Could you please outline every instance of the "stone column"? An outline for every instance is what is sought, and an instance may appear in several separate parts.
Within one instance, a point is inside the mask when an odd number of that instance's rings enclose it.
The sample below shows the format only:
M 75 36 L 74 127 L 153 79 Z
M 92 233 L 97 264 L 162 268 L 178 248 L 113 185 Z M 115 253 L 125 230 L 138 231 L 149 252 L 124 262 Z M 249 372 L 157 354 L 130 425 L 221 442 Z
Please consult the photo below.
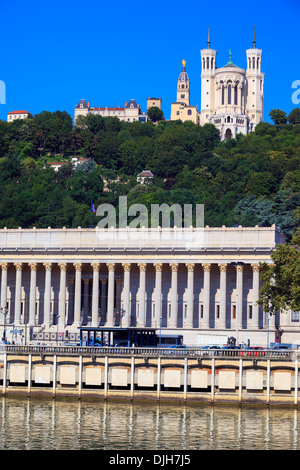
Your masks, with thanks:
M 140 263 L 138 264 L 140 273 L 139 286 L 139 312 L 137 320 L 137 326 L 141 327 L 145 327 L 146 325 L 146 303 L 145 305 L 146 297 L 145 299 L 146 293 L 146 267 L 147 267 L 146 263 Z
M 15 294 L 15 311 L 14 322 L 16 325 L 20 325 L 21 321 L 21 294 L 22 274 L 22 263 L 18 262 L 14 263 L 16 270 Z
M 43 264 L 45 268 L 45 282 L 44 303 L 44 323 L 46 326 L 50 326 L 51 320 L 50 321 L 51 303 L 51 274 L 52 264 L 50 263 L 43 263 Z
M 252 316 L 251 327 L 255 328 L 255 329 L 259 328 L 259 305 L 256 303 L 259 299 L 259 264 L 251 264 L 253 272 L 253 278 L 252 299 Z
M 242 319 L 243 311 L 243 265 L 237 265 L 236 268 L 236 321 L 239 329 L 242 329 L 243 323 L 243 317 Z
M 194 300 L 194 267 L 195 265 L 191 263 L 187 263 L 189 264 L 186 264 L 187 268 L 187 313 L 186 318 L 184 322 L 184 327 L 187 328 L 193 328 L 193 322 Z
M 28 321 L 29 326 L 31 326 L 35 325 L 36 304 L 36 289 L 37 269 L 37 263 L 29 263 L 29 266 L 31 270 L 30 281 L 30 288 L 29 309 L 29 323 Z
M 220 310 L 219 327 L 223 329 L 227 328 L 226 327 L 226 286 L 227 282 L 226 278 L 227 272 L 227 265 L 226 263 L 222 263 L 218 265 L 220 270 Z
M 91 326 L 93 327 L 97 327 L 99 322 L 98 316 L 99 302 L 99 272 L 100 264 L 98 263 L 92 263 L 91 265 L 93 269 L 93 278 L 92 299 L 92 317 Z
M 75 283 L 74 304 L 74 326 L 80 326 L 81 308 L 81 277 L 82 263 L 74 263 L 75 271 Z
M 171 314 L 170 323 L 168 318 L 168 325 L 172 328 L 176 328 L 177 326 L 178 312 L 178 291 L 177 293 L 178 285 L 178 264 L 174 263 L 170 263 L 171 271 Z
M 130 307 L 130 271 L 131 267 L 130 263 L 124 263 L 122 264 L 124 271 L 124 280 L 123 295 L 124 311 L 124 316 L 122 320 L 122 327 L 126 327 L 130 326 L 131 322 Z
M 162 264 L 158 263 L 155 263 L 154 266 L 156 271 L 155 280 L 155 299 L 154 303 L 155 307 L 155 312 L 154 317 L 154 319 L 151 311 L 151 315 L 152 319 L 151 321 L 153 327 L 159 328 L 161 320 L 162 312 L 162 301 L 161 297 L 162 289 Z
M 65 263 L 59 263 L 58 265 L 60 268 L 60 280 L 59 301 L 59 307 L 58 311 L 59 317 L 58 321 L 59 327 L 60 329 L 64 327 L 66 323 L 66 280 L 67 264 Z
M 7 304 L 7 275 L 8 263 L 4 262 L 2 263 L 1 264 L 1 308 L 6 308 Z M 0 320 L 1 321 L 3 321 L 3 319 Z
M 106 327 L 110 327 L 114 326 L 114 276 L 115 264 L 113 263 L 109 263 L 107 264 L 108 270 L 108 291 L 107 308 L 107 312 Z
M 204 271 L 204 279 L 203 288 L 204 292 L 203 299 L 203 318 L 202 327 L 205 328 L 209 328 L 210 305 L 210 276 L 211 264 L 202 264 Z

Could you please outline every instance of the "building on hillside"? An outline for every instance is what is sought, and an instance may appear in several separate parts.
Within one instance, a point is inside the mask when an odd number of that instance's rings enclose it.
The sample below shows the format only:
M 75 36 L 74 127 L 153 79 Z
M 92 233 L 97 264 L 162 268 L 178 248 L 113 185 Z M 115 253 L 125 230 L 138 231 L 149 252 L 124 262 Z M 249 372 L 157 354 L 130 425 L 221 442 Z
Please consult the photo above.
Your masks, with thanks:
M 14 111 L 7 113 L 7 122 L 12 122 L 17 119 L 25 119 L 32 116 L 31 113 L 30 113 L 25 110 L 17 110 L 19 111 Z
M 198 122 L 201 126 L 207 123 L 212 123 L 219 129 L 221 140 L 236 137 L 239 132 L 245 135 L 255 130 L 256 125 L 263 120 L 263 101 L 264 75 L 261 71 L 262 50 L 256 48 L 255 30 L 254 28 L 252 47 L 246 51 L 247 65 L 246 70 L 234 64 L 232 60 L 232 51 L 230 51 L 229 62 L 218 69 L 216 61 L 218 51 L 211 48 L 210 35 L 209 31 L 206 49 L 201 50 L 201 64 L 202 68 L 201 79 L 201 109 L 198 115 Z M 196 121 L 195 116 L 188 110 L 190 82 L 183 69 L 178 81 L 176 109 L 172 102 L 171 109 L 171 120 L 178 119 Z
M 103 117 L 117 117 L 119 120 L 127 122 L 132 122 L 136 121 L 145 122 L 147 121 L 147 116 L 142 111 L 140 105 L 139 106 L 133 98 L 123 107 L 91 107 L 89 102 L 88 104 L 85 99 L 81 99 L 79 103 L 75 106 L 74 117 L 74 124 L 76 121 L 77 117 L 81 115 L 85 116 L 89 114 L 100 115 Z
M 152 107 L 159 107 L 157 108 L 161 109 L 161 102 L 162 102 L 161 98 L 151 98 L 150 95 L 147 99 L 147 110 Z
M 187 61 L 183 60 L 182 63 L 182 70 L 178 77 L 177 84 L 177 97 L 176 102 L 171 103 L 171 115 L 170 119 L 171 121 L 175 120 L 190 121 L 194 122 L 195 124 L 199 124 L 199 115 L 197 107 L 190 105 L 190 82 L 185 66 Z
M 137 175 L 137 182 L 138 182 L 142 184 L 150 184 L 152 180 L 154 175 L 153 174 L 150 170 L 145 170 L 143 171 Z
M 9 341 L 11 329 L 21 331 L 40 341 L 56 340 L 59 331 L 64 339 L 67 331 L 69 340 L 79 340 L 79 327 L 85 325 L 110 327 L 119 325 L 122 320 L 122 326 L 153 327 L 170 334 L 181 334 L 186 345 L 195 345 L 206 335 L 217 335 L 234 336 L 241 342 L 262 345 L 272 342 L 279 336 L 282 342 L 299 344 L 300 312 L 289 312 L 268 318 L 257 304 L 260 285 L 260 262 L 272 263 L 272 252 L 278 243 L 285 242 L 277 227 L 234 227 L 177 228 L 169 229 L 160 228 L 88 229 L 50 229 L 0 229 L 1 300 L 0 335 L 6 325 Z M 22 334 L 14 336 L 15 341 L 22 342 Z

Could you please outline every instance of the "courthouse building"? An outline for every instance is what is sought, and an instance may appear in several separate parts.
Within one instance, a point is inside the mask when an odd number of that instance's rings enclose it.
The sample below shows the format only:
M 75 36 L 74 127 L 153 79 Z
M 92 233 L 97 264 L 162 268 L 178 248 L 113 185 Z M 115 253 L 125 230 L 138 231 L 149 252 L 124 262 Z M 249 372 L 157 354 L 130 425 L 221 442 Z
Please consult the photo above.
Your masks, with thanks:
M 163 229 L 53 229 L 0 229 L 1 303 L 1 331 L 6 319 L 7 338 L 18 342 L 35 339 L 41 342 L 55 339 L 58 332 L 60 339 L 78 340 L 78 326 L 149 326 L 171 333 L 182 334 L 186 345 L 199 345 L 199 336 L 207 334 L 237 336 L 239 341 L 265 345 L 268 337 L 273 342 L 279 330 L 283 331 L 282 341 L 297 342 L 299 327 L 299 315 L 293 312 L 268 320 L 257 304 L 259 289 L 259 262 L 271 262 L 271 253 L 277 244 L 284 241 L 276 227 L 262 228 L 256 227 L 248 228 L 240 227 L 171 229 L 171 236 L 165 238 Z M 11 332 L 18 330 L 14 337 Z

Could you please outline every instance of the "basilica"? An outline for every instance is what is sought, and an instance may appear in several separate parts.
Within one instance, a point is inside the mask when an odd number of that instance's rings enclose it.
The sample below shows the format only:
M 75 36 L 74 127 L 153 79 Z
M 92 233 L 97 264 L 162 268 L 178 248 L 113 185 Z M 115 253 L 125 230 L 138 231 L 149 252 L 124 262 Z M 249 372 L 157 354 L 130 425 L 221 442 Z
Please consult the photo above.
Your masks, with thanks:
M 177 87 L 177 101 L 171 104 L 171 120 L 181 119 L 183 121 L 189 120 L 197 124 L 203 125 L 207 123 L 213 124 L 219 129 L 221 140 L 235 137 L 240 133 L 246 135 L 254 130 L 256 126 L 263 118 L 263 97 L 264 75 L 261 71 L 262 50 L 256 48 L 255 30 L 254 28 L 252 48 L 246 51 L 247 65 L 246 69 L 240 67 L 233 63 L 231 50 L 228 63 L 221 67 L 217 67 L 216 59 L 217 55 L 217 50 L 211 48 L 210 35 L 209 31 L 206 49 L 201 50 L 201 108 L 199 112 L 196 106 L 192 106 L 190 102 L 190 81 L 186 69 L 186 61 L 182 61 L 182 70 L 178 78 Z

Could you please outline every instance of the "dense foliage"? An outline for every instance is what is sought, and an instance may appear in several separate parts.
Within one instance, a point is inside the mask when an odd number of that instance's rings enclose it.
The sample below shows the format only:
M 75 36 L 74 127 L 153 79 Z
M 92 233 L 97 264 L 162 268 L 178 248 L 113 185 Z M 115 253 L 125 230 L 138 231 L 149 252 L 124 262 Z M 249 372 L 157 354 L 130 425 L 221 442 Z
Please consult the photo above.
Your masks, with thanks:
M 290 309 L 296 311 L 300 311 L 300 256 L 298 247 L 293 246 L 286 244 L 279 244 L 272 254 L 272 264 L 266 263 L 261 263 L 261 271 L 260 278 L 262 282 L 262 286 L 260 290 L 260 296 L 259 303 L 263 306 L 263 310 L 273 315 L 278 311 L 283 313 Z
M 119 196 L 128 195 L 128 204 L 143 203 L 149 208 L 152 203 L 205 204 L 205 225 L 215 226 L 252 225 L 268 226 L 277 223 L 289 241 L 300 225 L 300 219 L 296 211 L 300 204 L 300 126 L 297 119 L 278 119 L 278 111 L 273 124 L 261 122 L 253 133 L 220 143 L 217 129 L 212 125 L 197 126 L 190 122 L 171 121 L 123 123 L 117 119 L 91 115 L 79 119 L 75 128 L 68 113 L 58 111 L 54 113 L 43 112 L 31 118 L 8 123 L 0 120 L 0 227 L 87 227 L 92 223 L 94 227 L 99 219 L 93 214 L 91 219 L 91 200 L 96 207 L 102 203 L 110 203 L 117 207 Z M 137 183 L 137 174 L 147 168 L 155 175 L 150 185 Z M 70 161 L 71 156 L 84 157 L 89 159 L 74 168 Z M 70 162 L 56 171 L 48 165 L 54 161 Z

